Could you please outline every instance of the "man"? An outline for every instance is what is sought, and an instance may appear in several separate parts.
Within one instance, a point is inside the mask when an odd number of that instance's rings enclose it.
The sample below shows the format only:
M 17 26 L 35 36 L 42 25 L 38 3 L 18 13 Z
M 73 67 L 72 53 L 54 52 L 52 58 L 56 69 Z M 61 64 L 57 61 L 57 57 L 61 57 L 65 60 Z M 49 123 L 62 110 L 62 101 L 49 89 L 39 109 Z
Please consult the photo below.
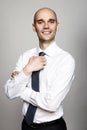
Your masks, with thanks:
M 5 86 L 5 91 L 8 97 L 11 99 L 18 97 L 19 97 L 24 101 L 23 108 L 23 112 L 24 118 L 22 124 L 22 130 L 35 130 L 33 129 L 42 130 L 66 130 L 66 124 L 63 118 L 63 107 L 62 103 L 64 99 L 69 91 L 72 82 L 74 78 L 75 61 L 71 55 L 58 47 L 55 41 L 55 36 L 58 29 L 59 28 L 59 24 L 56 13 L 51 9 L 49 8 L 41 8 L 35 13 L 34 18 L 33 29 L 37 34 L 39 41 L 39 46 L 36 48 L 27 51 L 22 55 L 20 57 L 16 65 L 16 67 L 12 74 L 10 78 L 7 82 Z M 39 75 L 34 78 L 35 74 Z M 31 107 L 31 111 L 29 110 Z M 39 54 L 42 53 L 42 55 Z M 39 87 L 39 89 L 36 88 Z

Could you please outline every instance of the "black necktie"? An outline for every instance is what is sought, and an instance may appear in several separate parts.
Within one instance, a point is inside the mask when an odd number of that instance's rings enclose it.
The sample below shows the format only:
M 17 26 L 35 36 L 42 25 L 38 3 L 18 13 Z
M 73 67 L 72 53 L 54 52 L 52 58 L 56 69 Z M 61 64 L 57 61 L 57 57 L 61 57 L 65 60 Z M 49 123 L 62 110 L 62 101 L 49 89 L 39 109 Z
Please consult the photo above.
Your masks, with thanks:
M 36 111 L 37 107 L 32 105 L 33 104 L 30 104 L 27 111 L 25 118 L 25 119 L 28 124 L 29 125 L 33 123 L 34 116 Z M 41 71 L 36 71 L 32 73 L 32 89 L 38 92 L 39 90 L 39 72 Z M 40 52 L 39 55 L 39 56 L 43 56 L 46 54 L 44 52 Z

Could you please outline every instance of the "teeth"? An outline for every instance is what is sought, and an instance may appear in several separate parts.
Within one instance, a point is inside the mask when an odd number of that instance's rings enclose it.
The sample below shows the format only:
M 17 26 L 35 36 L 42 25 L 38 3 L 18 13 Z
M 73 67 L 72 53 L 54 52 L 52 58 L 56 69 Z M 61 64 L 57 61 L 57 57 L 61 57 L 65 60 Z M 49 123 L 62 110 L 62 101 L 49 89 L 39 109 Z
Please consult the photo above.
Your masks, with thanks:
M 50 32 L 42 32 L 45 34 L 50 34 Z

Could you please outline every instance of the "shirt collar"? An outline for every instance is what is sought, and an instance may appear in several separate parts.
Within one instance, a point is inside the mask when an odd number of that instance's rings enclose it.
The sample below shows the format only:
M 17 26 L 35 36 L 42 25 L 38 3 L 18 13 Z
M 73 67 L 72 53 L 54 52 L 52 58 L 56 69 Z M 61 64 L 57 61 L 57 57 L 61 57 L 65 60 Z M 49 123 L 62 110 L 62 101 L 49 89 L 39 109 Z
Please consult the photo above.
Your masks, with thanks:
M 39 46 L 37 49 L 37 51 L 38 53 L 44 51 L 42 52 L 46 53 L 46 55 L 51 56 L 55 55 L 58 51 L 58 48 L 60 50 L 55 41 L 53 43 L 43 51 Z

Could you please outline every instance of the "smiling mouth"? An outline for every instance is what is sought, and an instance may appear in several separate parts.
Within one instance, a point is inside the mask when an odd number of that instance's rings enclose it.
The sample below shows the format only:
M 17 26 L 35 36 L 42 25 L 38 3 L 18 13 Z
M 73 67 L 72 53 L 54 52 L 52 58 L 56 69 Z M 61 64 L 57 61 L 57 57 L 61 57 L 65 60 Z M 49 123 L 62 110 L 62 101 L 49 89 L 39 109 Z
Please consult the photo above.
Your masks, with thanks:
M 50 32 L 52 31 L 43 31 L 42 33 L 47 35 L 52 33 Z

